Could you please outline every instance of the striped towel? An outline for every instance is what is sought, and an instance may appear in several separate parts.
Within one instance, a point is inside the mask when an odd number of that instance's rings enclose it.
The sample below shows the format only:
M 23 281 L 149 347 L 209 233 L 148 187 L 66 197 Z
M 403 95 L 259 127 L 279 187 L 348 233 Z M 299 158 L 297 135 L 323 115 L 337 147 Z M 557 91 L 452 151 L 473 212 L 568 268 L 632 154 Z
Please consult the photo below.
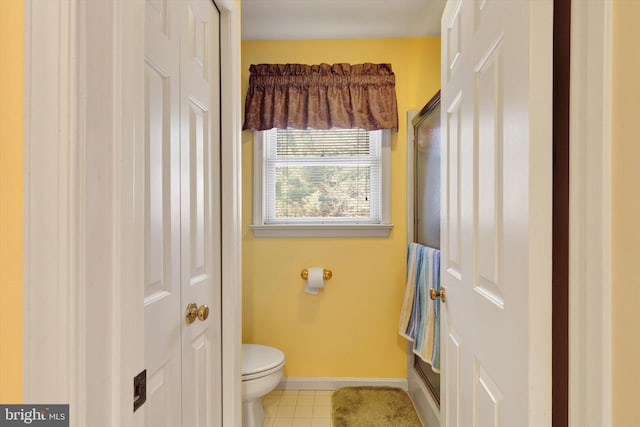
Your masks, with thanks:
M 404 300 L 400 320 L 399 331 L 400 335 L 413 342 L 413 351 L 424 361 L 431 364 L 434 371 L 439 372 L 440 363 L 439 346 L 439 320 L 440 300 L 431 301 L 429 297 L 430 288 L 440 289 L 440 251 L 415 243 L 410 243 L 407 252 L 407 279 Z
M 416 318 L 413 314 L 414 300 L 416 293 L 415 291 L 416 287 L 417 253 L 422 250 L 420 245 L 413 243 L 409 243 L 407 253 L 407 275 L 406 286 L 402 310 L 400 318 L 399 334 L 409 340 L 414 341 L 413 331 L 415 330 L 415 324 L 410 326 L 412 319 L 415 323 Z

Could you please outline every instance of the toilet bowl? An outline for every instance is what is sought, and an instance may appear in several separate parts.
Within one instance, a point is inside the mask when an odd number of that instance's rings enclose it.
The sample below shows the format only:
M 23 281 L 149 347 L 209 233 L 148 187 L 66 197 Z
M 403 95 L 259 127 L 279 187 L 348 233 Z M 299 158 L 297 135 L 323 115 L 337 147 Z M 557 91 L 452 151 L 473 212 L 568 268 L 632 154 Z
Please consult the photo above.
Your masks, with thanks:
M 262 427 L 264 416 L 261 398 L 274 389 L 281 380 L 285 357 L 283 352 L 275 348 L 256 344 L 242 344 L 242 390 L 243 412 L 243 427 Z

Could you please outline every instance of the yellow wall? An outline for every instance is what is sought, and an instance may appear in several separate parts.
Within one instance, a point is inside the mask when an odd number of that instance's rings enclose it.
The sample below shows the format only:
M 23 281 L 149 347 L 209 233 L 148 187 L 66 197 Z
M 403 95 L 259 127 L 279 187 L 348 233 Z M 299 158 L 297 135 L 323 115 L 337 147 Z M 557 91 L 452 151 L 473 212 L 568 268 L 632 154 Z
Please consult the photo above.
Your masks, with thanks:
M 243 94 L 246 89 L 249 64 L 261 62 L 391 62 L 396 74 L 401 128 L 393 144 L 393 200 L 392 219 L 396 227 L 389 239 L 254 239 L 248 227 L 251 216 L 251 134 L 243 134 L 244 202 L 244 290 L 243 330 L 245 342 L 262 342 L 282 348 L 287 355 L 286 376 L 339 376 L 404 377 L 405 344 L 396 333 L 404 276 L 405 214 L 405 110 L 420 108 L 439 87 L 439 39 L 403 39 L 288 42 L 246 42 L 242 43 Z M 640 174 L 639 116 L 640 112 L 640 59 L 627 50 L 640 39 L 640 2 L 632 0 L 614 0 L 613 34 L 612 171 L 613 389 L 614 427 L 640 425 L 640 415 L 637 410 L 637 385 L 640 381 L 640 342 L 635 331 L 640 323 L 640 278 L 636 267 L 640 254 L 640 200 L 637 190 Z M 0 403 L 19 402 L 21 398 L 22 352 L 22 172 L 23 0 L 2 1 L 0 8 Z M 336 273 L 322 295 L 314 298 L 303 294 L 298 270 L 310 265 L 325 265 Z
M 410 39 L 381 39 L 298 41 L 247 41 L 242 43 L 243 95 L 248 85 L 248 66 L 253 63 L 391 63 L 395 74 L 399 116 L 399 132 L 392 138 L 392 220 L 394 228 L 389 238 L 351 238 L 255 239 L 249 227 L 252 217 L 252 132 L 243 133 L 243 341 L 263 343 L 282 349 L 286 356 L 285 377 L 406 377 L 406 341 L 399 337 L 397 330 L 404 289 L 406 240 L 406 111 L 420 108 L 439 90 L 440 74 L 440 38 L 415 38 Z M 309 266 L 325 266 L 335 274 L 318 296 L 303 294 L 304 283 L 300 277 L 300 271 Z
M 21 402 L 22 370 L 22 238 L 23 169 L 22 165 L 23 135 L 23 0 L 0 0 L 0 403 Z
M 640 375 L 640 337 L 638 333 L 640 322 L 640 272 L 638 268 L 640 257 L 640 193 L 638 189 L 640 182 L 640 88 L 640 57 L 632 51 L 640 41 L 640 2 L 635 0 L 614 0 L 613 8 L 612 124 L 612 299 L 613 417 L 615 427 L 640 426 L 640 414 L 638 410 Z

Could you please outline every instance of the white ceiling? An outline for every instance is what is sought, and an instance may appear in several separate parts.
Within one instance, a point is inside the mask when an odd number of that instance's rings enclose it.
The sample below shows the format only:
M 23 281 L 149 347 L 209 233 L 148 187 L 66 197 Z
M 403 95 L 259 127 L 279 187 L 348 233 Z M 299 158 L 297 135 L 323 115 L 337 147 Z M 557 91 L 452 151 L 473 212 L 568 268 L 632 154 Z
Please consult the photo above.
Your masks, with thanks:
M 440 19 L 444 6 L 445 0 L 242 0 L 242 40 L 258 40 L 372 38 L 420 37 L 440 36 Z

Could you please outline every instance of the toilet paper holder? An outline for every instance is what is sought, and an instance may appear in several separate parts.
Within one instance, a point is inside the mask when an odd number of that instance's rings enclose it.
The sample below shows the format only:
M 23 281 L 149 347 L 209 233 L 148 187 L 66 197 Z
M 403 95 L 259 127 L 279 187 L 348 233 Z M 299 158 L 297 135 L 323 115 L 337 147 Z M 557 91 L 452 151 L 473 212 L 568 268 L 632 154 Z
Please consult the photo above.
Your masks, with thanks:
M 332 275 L 332 271 L 331 270 L 323 269 L 323 280 L 327 280 L 331 279 Z M 308 269 L 303 269 L 300 274 L 300 275 L 303 280 L 307 280 L 308 278 L 309 273 Z

